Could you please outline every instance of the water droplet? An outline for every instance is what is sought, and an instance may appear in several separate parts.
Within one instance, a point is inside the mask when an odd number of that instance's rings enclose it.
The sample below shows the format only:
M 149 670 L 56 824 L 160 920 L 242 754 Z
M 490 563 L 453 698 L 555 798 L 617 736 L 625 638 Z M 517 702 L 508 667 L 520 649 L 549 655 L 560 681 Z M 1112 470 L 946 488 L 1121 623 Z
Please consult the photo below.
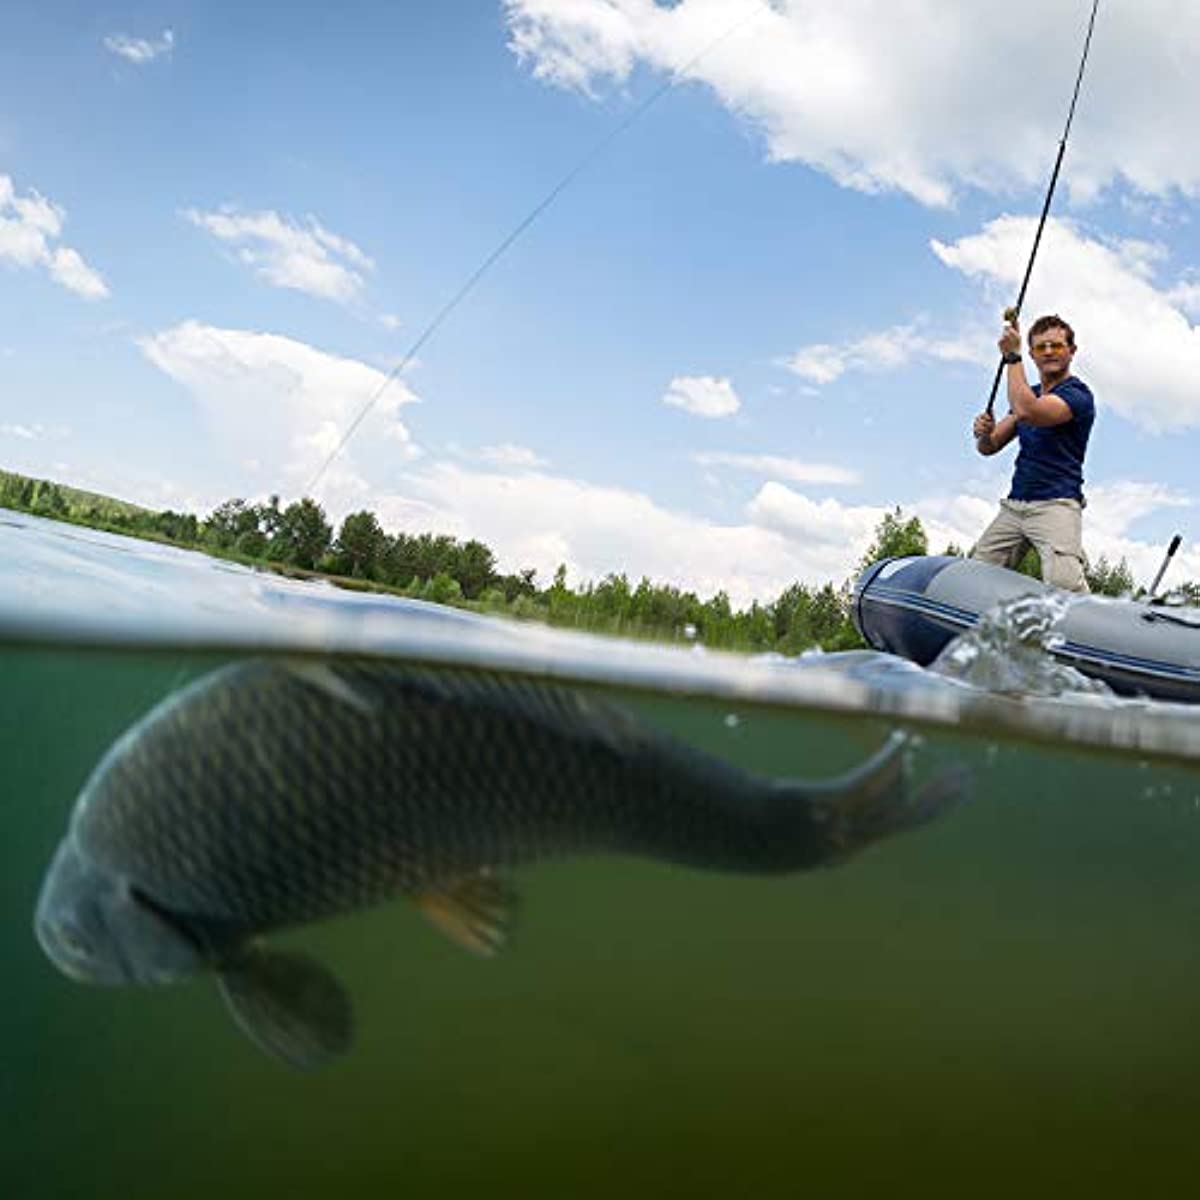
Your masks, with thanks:
M 730 713 L 725 716 L 724 721 L 724 725 L 728 728 L 737 728 L 741 723 L 740 719 L 736 714 Z

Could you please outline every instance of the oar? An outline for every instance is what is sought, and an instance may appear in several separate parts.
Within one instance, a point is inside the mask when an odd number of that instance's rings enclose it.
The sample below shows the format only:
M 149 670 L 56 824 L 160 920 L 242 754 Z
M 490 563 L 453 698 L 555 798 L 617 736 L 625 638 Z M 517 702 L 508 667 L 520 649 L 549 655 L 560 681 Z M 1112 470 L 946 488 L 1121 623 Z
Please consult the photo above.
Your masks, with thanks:
M 1173 557 L 1179 548 L 1182 540 L 1181 535 L 1176 534 L 1170 543 L 1163 561 L 1151 585 L 1148 596 L 1149 603 L 1157 603 L 1156 594 L 1160 583 Z

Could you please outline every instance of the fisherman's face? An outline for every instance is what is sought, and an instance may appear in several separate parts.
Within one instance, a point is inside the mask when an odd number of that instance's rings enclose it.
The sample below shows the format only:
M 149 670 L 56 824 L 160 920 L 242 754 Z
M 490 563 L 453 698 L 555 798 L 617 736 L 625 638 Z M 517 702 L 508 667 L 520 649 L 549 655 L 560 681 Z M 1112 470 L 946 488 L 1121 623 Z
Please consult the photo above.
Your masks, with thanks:
M 1060 326 L 1052 326 L 1037 334 L 1030 342 L 1030 350 L 1040 374 L 1045 377 L 1057 377 L 1068 374 L 1076 348 L 1068 343 L 1068 333 Z

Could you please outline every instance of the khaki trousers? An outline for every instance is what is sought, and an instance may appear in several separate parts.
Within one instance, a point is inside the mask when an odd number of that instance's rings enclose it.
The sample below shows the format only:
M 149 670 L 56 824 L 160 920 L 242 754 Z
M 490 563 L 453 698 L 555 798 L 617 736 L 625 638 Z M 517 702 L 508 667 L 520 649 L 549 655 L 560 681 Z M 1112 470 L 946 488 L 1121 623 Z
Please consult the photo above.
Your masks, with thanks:
M 1076 592 L 1089 592 L 1084 574 L 1082 554 L 1082 505 L 1078 500 L 1062 498 L 1036 501 L 1001 500 L 999 513 L 983 533 L 969 556 L 976 560 L 1015 568 L 1031 544 L 1037 551 L 1041 561 L 1043 580 L 1050 585 Z

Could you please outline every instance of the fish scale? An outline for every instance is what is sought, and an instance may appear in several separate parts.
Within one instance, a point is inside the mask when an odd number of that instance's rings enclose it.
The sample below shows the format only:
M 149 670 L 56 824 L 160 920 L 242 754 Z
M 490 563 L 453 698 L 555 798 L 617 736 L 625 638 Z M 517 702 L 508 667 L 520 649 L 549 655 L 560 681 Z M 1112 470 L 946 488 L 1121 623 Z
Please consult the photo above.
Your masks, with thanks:
M 688 858 L 690 841 L 718 861 L 727 851 L 766 859 L 767 828 L 755 827 L 761 782 L 664 739 L 651 740 L 624 715 L 556 688 L 503 690 L 485 679 L 456 678 L 457 695 L 443 681 L 386 667 L 341 667 L 336 676 L 374 709 L 368 714 L 280 666 L 238 665 L 173 698 L 157 719 L 148 719 L 132 753 L 103 773 L 77 835 L 91 854 L 132 875 L 149 863 L 145 887 L 162 901 L 223 919 L 244 918 L 269 927 L 415 890 L 461 872 L 572 850 L 656 849 Z
M 74 978 L 159 984 L 211 969 L 239 1026 L 268 1052 L 297 1066 L 311 1067 L 346 1051 L 351 1041 L 351 1004 L 337 980 L 311 958 L 264 948 L 258 935 L 406 895 L 415 898 L 436 925 L 476 953 L 493 954 L 505 940 L 513 896 L 495 870 L 553 854 L 620 852 L 715 870 L 770 874 L 832 864 L 881 837 L 918 825 L 941 812 L 960 790 L 955 779 L 936 779 L 915 795 L 909 785 L 901 734 L 857 769 L 830 782 L 774 781 L 749 774 L 641 724 L 617 707 L 570 688 L 457 670 L 429 670 L 376 662 L 297 663 L 252 661 L 224 667 L 167 699 L 115 743 L 88 780 L 43 886 L 34 925 L 48 955 Z

